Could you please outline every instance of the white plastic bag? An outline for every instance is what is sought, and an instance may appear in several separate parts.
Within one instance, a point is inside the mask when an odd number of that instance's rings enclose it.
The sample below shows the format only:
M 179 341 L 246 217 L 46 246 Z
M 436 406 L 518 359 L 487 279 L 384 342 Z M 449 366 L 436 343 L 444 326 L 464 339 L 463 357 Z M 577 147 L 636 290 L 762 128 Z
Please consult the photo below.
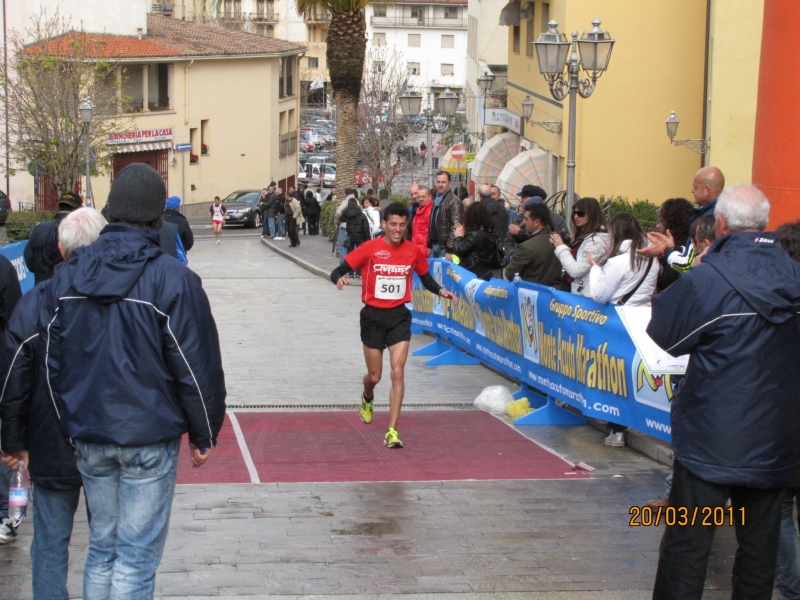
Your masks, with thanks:
M 495 415 L 504 415 L 507 403 L 514 400 L 513 396 L 507 387 L 498 385 L 499 386 L 490 386 L 485 388 L 474 401 L 474 405 L 480 409 Z

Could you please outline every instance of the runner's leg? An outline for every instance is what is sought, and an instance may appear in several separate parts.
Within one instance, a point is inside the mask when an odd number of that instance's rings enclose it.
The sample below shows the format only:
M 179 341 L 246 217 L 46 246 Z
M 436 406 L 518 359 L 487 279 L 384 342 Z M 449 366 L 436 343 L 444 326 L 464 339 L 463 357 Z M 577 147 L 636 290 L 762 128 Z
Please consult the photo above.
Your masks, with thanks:
M 403 341 L 389 347 L 392 386 L 390 393 L 390 411 L 389 428 L 397 428 L 404 395 L 404 369 L 408 355 L 410 342 Z
M 374 389 L 381 379 L 382 374 L 383 356 L 383 351 L 378 349 L 370 348 L 365 345 L 363 347 L 367 371 L 363 379 L 364 390 L 364 394 L 366 398 L 370 399 L 374 398 Z

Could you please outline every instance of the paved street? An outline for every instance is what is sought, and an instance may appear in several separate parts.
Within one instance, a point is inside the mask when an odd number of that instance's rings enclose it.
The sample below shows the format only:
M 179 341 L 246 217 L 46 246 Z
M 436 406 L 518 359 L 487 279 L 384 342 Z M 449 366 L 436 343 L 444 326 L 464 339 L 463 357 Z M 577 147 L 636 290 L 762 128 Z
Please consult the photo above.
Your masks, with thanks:
M 573 462 L 585 462 L 596 468 L 591 479 L 577 480 L 178 485 L 164 559 L 157 578 L 157 598 L 229 598 L 377 598 L 389 594 L 411 594 L 415 600 L 468 598 L 500 600 L 590 598 L 638 599 L 650 597 L 662 527 L 629 527 L 629 508 L 661 494 L 666 468 L 634 451 L 603 446 L 603 433 L 591 427 L 521 427 L 522 433 Z M 236 233 L 227 229 L 219 246 L 198 230 L 198 240 L 189 255 L 192 268 L 202 276 L 220 330 L 229 404 L 240 410 L 337 410 L 357 404 L 364 367 L 358 330 L 359 286 L 337 291 L 332 284 L 271 251 L 252 230 Z M 455 423 L 485 385 L 511 384 L 485 367 L 426 367 L 422 358 L 411 357 L 406 372 L 407 410 L 449 406 Z M 30 599 L 30 563 L 27 555 L 33 526 L 27 521 L 18 540 L 0 549 L 1 599 Z M 718 532 L 710 564 L 707 598 L 729 597 L 733 531 L 725 526 Z M 74 533 L 70 571 L 70 596 L 80 598 L 88 529 L 82 507 Z M 377 410 L 385 410 L 389 384 L 382 382 L 376 392 Z M 303 238 L 305 250 L 325 242 Z M 425 344 L 429 338 L 415 335 L 412 348 Z M 353 461 L 370 461 L 370 455 L 359 455 Z M 390 452 L 378 445 L 374 453 Z

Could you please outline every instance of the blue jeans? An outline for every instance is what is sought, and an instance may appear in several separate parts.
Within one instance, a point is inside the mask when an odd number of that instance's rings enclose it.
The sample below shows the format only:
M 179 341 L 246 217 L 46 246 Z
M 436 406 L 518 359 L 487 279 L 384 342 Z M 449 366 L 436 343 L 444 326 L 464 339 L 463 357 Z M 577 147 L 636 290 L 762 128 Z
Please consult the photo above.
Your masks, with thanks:
M 338 228 L 338 240 L 337 242 L 339 251 L 340 265 L 344 262 L 344 259 L 348 251 L 344 244 L 347 236 L 345 228 Z
M 67 579 L 69 554 L 68 550 L 73 526 L 74 516 L 79 503 L 80 489 L 61 491 L 53 491 L 37 485 L 33 510 L 34 536 L 30 551 L 32 566 L 32 581 L 33 593 L 35 600 L 68 600 Z
M 8 517 L 8 501 L 11 470 L 0 461 L 0 519 Z
M 269 236 L 274 238 L 276 235 L 276 223 L 274 217 L 265 217 L 266 221 L 266 225 L 268 226 Z
M 776 570 L 776 588 L 780 600 L 795 600 L 800 598 L 800 545 L 798 541 L 798 533 L 793 514 L 796 490 L 788 487 L 784 492 L 781 509 L 781 523 Z
M 277 225 L 277 237 L 286 237 L 286 231 L 285 214 L 278 214 L 277 216 L 278 220 Z
M 77 443 L 78 467 L 81 473 L 91 517 L 88 555 L 84 573 L 84 600 L 150 600 L 154 597 L 155 574 L 162 556 L 168 530 L 170 513 L 176 480 L 180 438 L 169 441 L 141 447 L 127 447 L 110 444 L 97 444 Z
M 442 247 L 438 244 L 433 244 L 431 249 L 432 255 L 431 253 L 431 258 L 444 258 L 446 253 L 446 249 Z

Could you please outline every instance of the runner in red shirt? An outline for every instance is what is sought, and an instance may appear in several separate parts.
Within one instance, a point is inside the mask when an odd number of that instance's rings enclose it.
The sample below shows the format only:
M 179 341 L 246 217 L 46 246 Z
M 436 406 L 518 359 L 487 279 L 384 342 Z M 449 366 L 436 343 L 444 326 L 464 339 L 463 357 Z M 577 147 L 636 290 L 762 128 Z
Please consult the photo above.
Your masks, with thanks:
M 368 425 L 373 419 L 373 392 L 382 375 L 384 349 L 388 347 L 391 367 L 391 379 L 389 428 L 385 436 L 384 445 L 390 448 L 402 448 L 403 444 L 398 437 L 397 429 L 404 393 L 404 368 L 407 358 L 411 336 L 411 313 L 404 305 L 411 300 L 413 273 L 417 273 L 425 287 L 434 294 L 456 301 L 456 296 L 441 287 L 429 273 L 427 258 L 418 247 L 404 238 L 408 223 L 408 208 L 404 205 L 395 201 L 385 209 L 382 224 L 385 235 L 361 245 L 346 256 L 343 263 L 331 273 L 330 279 L 340 290 L 351 281 L 344 275 L 361 268 L 362 282 L 362 300 L 365 305 L 361 312 L 361 337 L 368 372 L 363 379 L 364 388 L 360 412 L 361 420 Z

